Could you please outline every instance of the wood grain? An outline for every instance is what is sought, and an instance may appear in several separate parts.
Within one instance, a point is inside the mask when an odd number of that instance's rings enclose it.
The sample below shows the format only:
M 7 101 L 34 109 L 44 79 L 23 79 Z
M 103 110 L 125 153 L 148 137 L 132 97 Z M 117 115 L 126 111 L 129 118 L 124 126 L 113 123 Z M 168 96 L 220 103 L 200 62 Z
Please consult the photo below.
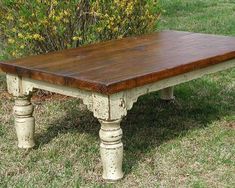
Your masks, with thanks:
M 62 51 L 18 59 L 5 62 L 0 62 L 0 69 L 5 72 L 19 75 L 20 76 L 45 81 L 51 83 L 93 91 L 105 94 L 112 94 L 124 90 L 136 87 L 181 74 L 206 67 L 235 58 L 235 37 L 230 37 L 195 33 L 175 31 L 165 31 L 142 36 L 127 38 L 119 40 L 115 40 Z

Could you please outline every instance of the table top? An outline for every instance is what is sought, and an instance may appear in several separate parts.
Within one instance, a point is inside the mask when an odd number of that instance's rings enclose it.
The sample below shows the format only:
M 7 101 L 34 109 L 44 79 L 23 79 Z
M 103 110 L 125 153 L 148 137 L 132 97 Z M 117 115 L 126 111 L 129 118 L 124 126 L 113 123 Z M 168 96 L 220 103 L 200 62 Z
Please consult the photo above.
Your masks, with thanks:
M 221 36 L 186 32 L 176 31 L 164 31 L 138 37 L 133 37 L 99 43 L 77 48 L 71 49 L 18 59 L 12 60 L 5 62 L 0 62 L 0 69 L 5 72 L 18 75 L 24 77 L 28 77 L 37 80 L 45 81 L 53 84 L 57 84 L 106 94 L 110 94 L 151 83 L 167 78 L 209 66 L 235 58 L 235 37 Z

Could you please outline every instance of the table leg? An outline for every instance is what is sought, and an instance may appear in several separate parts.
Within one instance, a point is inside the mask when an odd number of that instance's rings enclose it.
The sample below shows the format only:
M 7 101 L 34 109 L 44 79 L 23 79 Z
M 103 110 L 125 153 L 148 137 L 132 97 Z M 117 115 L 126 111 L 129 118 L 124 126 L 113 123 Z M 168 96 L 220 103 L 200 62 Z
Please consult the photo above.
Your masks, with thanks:
M 16 132 L 18 140 L 18 147 L 21 148 L 31 148 L 35 145 L 34 138 L 35 124 L 35 120 L 33 116 L 32 116 L 34 108 L 30 101 L 30 96 L 25 96 L 21 97 L 15 97 L 15 105 L 13 108 L 15 120 L 15 124 Z
M 173 87 L 170 87 L 160 90 L 160 98 L 163 100 L 170 101 L 168 100 L 173 100 L 175 98 L 174 95 L 174 88 Z
M 113 181 L 121 179 L 123 176 L 122 166 L 123 156 L 123 145 L 121 140 L 122 136 L 122 130 L 120 127 L 120 120 L 113 121 L 109 121 L 99 120 L 101 124 L 101 128 L 99 133 L 101 141 L 100 148 L 101 158 L 103 166 L 103 178 L 107 180 Z

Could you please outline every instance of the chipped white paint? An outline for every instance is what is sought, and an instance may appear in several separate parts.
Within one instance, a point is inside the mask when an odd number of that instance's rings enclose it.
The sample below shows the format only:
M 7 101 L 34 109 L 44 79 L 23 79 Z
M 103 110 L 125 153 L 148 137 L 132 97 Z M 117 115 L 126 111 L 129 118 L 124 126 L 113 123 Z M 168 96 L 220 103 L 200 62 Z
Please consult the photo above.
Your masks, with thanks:
M 169 87 L 161 90 L 160 91 L 160 98 L 163 100 L 170 101 L 168 100 L 173 100 L 175 98 L 174 95 L 174 91 L 173 93 L 174 89 L 173 87 Z
M 15 127 L 17 135 L 18 141 L 18 147 L 21 148 L 32 148 L 35 144 L 34 140 L 35 120 L 33 116 L 32 117 L 33 110 L 33 106 L 30 101 L 29 97 L 16 97 L 15 100 L 15 105 L 13 108 L 13 110 L 15 118 Z
M 15 127 L 18 140 L 18 147 L 21 148 L 32 148 L 35 144 L 34 139 L 35 121 L 33 115 L 32 117 L 33 110 L 33 106 L 30 101 L 30 93 L 27 93 L 27 95 L 24 94 L 22 90 L 22 78 L 14 75 L 8 74 L 7 77 L 7 86 L 8 92 L 14 96 L 15 98 L 15 104 L 13 108 Z
M 6 75 L 7 82 L 7 86 L 8 92 L 14 96 L 20 96 L 22 86 L 21 88 L 21 78 L 17 76 L 9 74 Z
M 101 149 L 101 156 L 104 170 L 103 173 L 103 179 L 116 180 L 122 178 L 123 174 L 122 169 L 123 145 L 121 141 L 122 133 L 120 126 L 120 121 L 127 113 L 127 111 L 131 109 L 133 105 L 138 99 L 138 97 L 148 93 L 161 90 L 161 98 L 169 100 L 173 98 L 173 86 L 182 83 L 202 77 L 202 76 L 220 71 L 230 68 L 235 67 L 235 60 L 225 62 L 215 65 L 162 80 L 149 84 L 120 92 L 110 95 L 106 95 L 90 91 L 87 91 L 75 88 L 53 84 L 28 78 L 22 78 L 12 75 L 7 75 L 8 92 L 17 97 L 15 110 L 16 118 L 16 126 L 19 143 L 19 147 L 32 147 L 34 144 L 33 138 L 34 128 L 34 119 L 32 116 L 32 105 L 28 99 L 21 100 L 20 96 L 26 96 L 31 94 L 34 89 L 41 89 L 57 93 L 82 99 L 84 104 L 86 105 L 89 110 L 93 112 L 94 116 L 98 118 L 101 124 L 100 136 L 101 140 L 100 151 Z
M 97 93 L 93 93 L 92 96 L 93 96 L 92 100 L 93 108 L 90 110 L 92 111 L 94 116 L 98 118 L 108 120 L 109 118 L 109 110 L 110 112 L 109 103 L 109 96 Z
M 25 95 L 27 95 L 33 92 L 34 89 L 40 89 L 56 93 L 60 94 L 77 98 L 82 99 L 83 103 L 86 105 L 89 110 L 92 110 L 92 103 L 93 97 L 91 92 L 78 89 L 52 84 L 46 82 L 35 80 L 34 80 L 27 78 L 22 78 L 22 93 Z
M 101 128 L 99 133 L 101 141 L 100 148 L 101 158 L 103 166 L 103 177 L 104 179 L 113 181 L 121 179 L 123 176 L 122 166 L 123 156 L 123 145 L 121 140 L 122 136 L 122 129 L 120 128 L 120 124 L 121 118 L 120 120 L 112 121 L 107 121 L 99 120 L 101 124 Z
M 127 115 L 127 110 L 128 110 L 126 106 L 126 99 L 125 97 L 126 93 L 124 92 L 119 92 L 119 93 L 111 95 L 109 99 L 110 100 L 109 105 L 109 110 L 110 114 L 109 115 L 109 119 L 112 120 L 120 119 L 125 116 Z

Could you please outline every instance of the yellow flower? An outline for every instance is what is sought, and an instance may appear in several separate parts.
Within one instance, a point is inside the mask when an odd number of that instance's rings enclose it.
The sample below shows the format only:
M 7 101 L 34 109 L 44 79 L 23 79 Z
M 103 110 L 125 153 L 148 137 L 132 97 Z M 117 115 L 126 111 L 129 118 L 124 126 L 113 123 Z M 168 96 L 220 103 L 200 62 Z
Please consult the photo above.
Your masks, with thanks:
M 118 30 L 118 27 L 116 27 L 112 30 L 115 32 L 119 31 Z
M 41 41 L 45 39 L 39 34 L 34 34 L 32 38 L 36 40 L 37 40 Z
M 82 40 L 82 38 L 78 36 L 74 36 L 72 39 L 75 41 Z
M 55 27 L 54 25 L 52 28 L 53 31 L 56 31 L 57 29 L 56 25 Z
M 15 52 L 16 51 L 12 52 L 12 56 L 14 57 L 18 54 Z
M 23 38 L 24 37 L 22 33 L 18 33 L 18 37 L 21 38 Z
M 35 39 L 39 39 L 40 37 L 40 35 L 38 34 L 34 34 L 33 37 Z
M 6 19 L 10 21 L 14 20 L 13 19 L 13 16 L 11 15 L 7 15 Z
M 103 29 L 100 27 L 98 27 L 97 30 L 99 32 L 101 32 Z
M 8 43 L 12 44 L 15 43 L 15 40 L 11 38 L 9 38 L 8 41 Z
M 55 10 L 53 9 L 52 9 L 49 14 L 49 18 L 53 18 L 55 14 Z
M 67 15 L 65 16 L 69 15 L 69 12 L 67 10 L 64 10 L 64 15 Z
M 60 16 L 56 16 L 55 18 L 55 22 L 56 20 L 57 22 L 61 20 L 63 18 Z

